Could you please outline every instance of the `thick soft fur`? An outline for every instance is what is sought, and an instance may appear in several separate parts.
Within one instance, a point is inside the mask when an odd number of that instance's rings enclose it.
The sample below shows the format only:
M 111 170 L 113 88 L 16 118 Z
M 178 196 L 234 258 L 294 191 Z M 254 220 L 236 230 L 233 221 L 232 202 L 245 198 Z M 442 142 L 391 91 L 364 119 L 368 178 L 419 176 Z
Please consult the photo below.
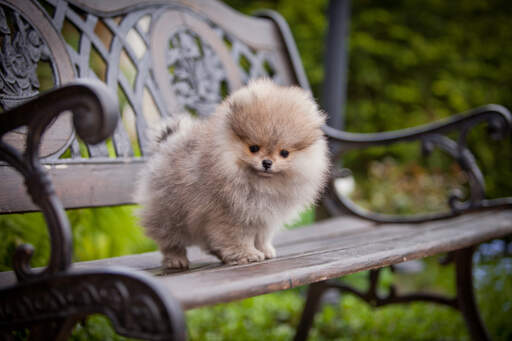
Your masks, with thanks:
M 169 123 L 156 140 L 161 140 L 142 175 L 138 188 L 137 199 L 142 206 L 139 215 L 148 235 L 157 242 L 164 256 L 163 265 L 169 268 L 187 268 L 189 263 L 186 254 L 186 246 L 197 245 L 229 264 L 247 263 L 275 257 L 276 253 L 271 241 L 275 231 L 295 218 L 300 211 L 314 203 L 326 180 L 329 161 L 326 141 L 321 129 L 326 117 L 320 111 L 309 93 L 297 87 L 280 87 L 268 80 L 255 80 L 230 95 L 208 119 L 195 119 L 187 116 Z

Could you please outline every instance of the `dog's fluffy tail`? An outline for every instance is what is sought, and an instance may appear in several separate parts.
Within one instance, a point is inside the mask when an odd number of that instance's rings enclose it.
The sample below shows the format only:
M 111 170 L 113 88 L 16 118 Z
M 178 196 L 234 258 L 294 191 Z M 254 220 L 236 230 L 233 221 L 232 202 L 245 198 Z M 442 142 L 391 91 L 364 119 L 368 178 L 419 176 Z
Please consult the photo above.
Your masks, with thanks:
M 160 145 L 161 145 L 166 141 L 173 135 L 180 131 L 183 125 L 187 125 L 191 119 L 190 115 L 184 114 L 179 114 L 179 115 L 168 117 L 163 119 L 148 130 L 148 136 L 151 143 L 150 147 L 152 153 L 158 150 Z

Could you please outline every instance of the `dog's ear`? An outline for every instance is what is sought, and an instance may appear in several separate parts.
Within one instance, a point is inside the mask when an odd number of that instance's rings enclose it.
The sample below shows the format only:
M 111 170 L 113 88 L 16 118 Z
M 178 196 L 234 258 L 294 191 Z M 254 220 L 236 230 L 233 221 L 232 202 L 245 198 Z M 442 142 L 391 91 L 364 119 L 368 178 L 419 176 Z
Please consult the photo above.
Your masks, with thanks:
M 320 123 L 320 127 L 324 125 L 325 125 L 326 121 L 328 117 L 327 113 L 321 109 L 318 108 L 318 104 L 317 107 L 317 112 L 319 119 Z
M 246 108 L 250 108 L 255 99 L 255 93 L 246 87 L 240 89 L 236 91 L 226 99 L 227 103 L 227 111 L 226 115 L 228 123 L 235 134 L 242 139 L 246 139 L 248 135 L 246 131 L 247 126 L 246 122 L 247 116 Z
M 231 111 L 236 112 L 240 111 L 241 109 L 250 105 L 255 99 L 255 94 L 248 86 L 243 88 L 239 89 L 232 94 L 227 98 Z
M 248 136 L 246 130 L 245 131 L 246 125 L 244 122 L 245 118 L 244 117 L 243 106 L 236 102 L 231 102 L 228 107 L 228 111 L 226 115 L 227 121 L 229 126 L 236 136 L 237 135 L 241 140 L 246 140 Z

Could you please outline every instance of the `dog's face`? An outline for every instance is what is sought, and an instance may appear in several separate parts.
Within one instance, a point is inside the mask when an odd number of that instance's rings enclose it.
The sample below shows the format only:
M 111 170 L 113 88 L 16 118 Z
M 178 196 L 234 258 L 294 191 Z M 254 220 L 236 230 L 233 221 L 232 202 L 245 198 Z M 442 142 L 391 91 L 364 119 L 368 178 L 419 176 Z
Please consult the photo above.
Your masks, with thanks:
M 304 155 L 316 141 L 322 138 L 321 126 L 324 122 L 325 116 L 318 110 L 316 105 L 308 93 L 300 88 L 280 87 L 267 80 L 259 80 L 249 84 L 247 88 L 238 91 L 228 98 L 229 106 L 228 112 L 226 117 L 228 121 L 227 127 L 230 131 L 232 147 L 235 152 L 239 166 L 254 175 L 265 178 L 288 174 L 290 170 L 299 171 L 310 166 Z
M 261 140 L 258 142 L 252 142 L 257 140 L 255 139 L 240 139 L 238 148 L 240 149 L 239 159 L 245 165 L 247 169 L 262 177 L 267 177 L 284 172 L 293 165 L 293 155 L 291 155 L 290 147 L 283 143 L 270 144 Z

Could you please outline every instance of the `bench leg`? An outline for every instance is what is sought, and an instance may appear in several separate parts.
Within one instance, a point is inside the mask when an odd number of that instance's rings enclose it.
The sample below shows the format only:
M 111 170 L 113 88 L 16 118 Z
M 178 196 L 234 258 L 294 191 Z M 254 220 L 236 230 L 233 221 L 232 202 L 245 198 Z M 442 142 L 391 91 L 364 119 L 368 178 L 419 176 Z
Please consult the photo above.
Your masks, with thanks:
M 92 314 L 101 314 L 109 317 L 115 331 L 123 336 L 152 340 L 165 340 L 182 341 L 186 340 L 186 327 L 182 309 L 178 302 L 153 279 L 144 273 L 126 269 L 112 267 L 107 269 L 86 269 L 59 273 L 39 279 L 24 282 L 0 290 L 0 339 L 5 335 L 9 336 L 9 332 L 28 328 L 30 332 L 29 340 L 67 340 L 76 322 Z
M 378 278 L 378 270 L 374 270 L 370 272 L 370 288 L 366 294 L 336 281 L 325 281 L 311 284 L 308 288 L 307 297 L 305 305 L 297 331 L 295 336 L 294 341 L 306 341 L 309 331 L 313 323 L 315 314 L 318 310 L 320 301 L 326 289 L 334 288 L 354 294 L 374 306 L 381 306 L 396 303 L 405 303 L 415 301 L 428 301 L 449 306 L 459 310 L 463 316 L 472 340 L 477 341 L 484 341 L 491 340 L 481 318 L 476 303 L 473 289 L 472 260 L 475 247 L 472 246 L 464 249 L 458 250 L 453 253 L 453 261 L 455 262 L 456 298 L 446 298 L 435 295 L 427 294 L 421 294 L 401 296 L 396 296 L 393 291 L 388 297 L 382 297 L 376 296 L 376 289 Z
M 303 341 L 307 340 L 308 335 L 311 328 L 313 324 L 315 315 L 319 307 L 320 301 L 326 289 L 330 288 L 325 281 L 314 283 L 309 285 L 305 305 L 294 339 L 294 341 Z
M 71 317 L 65 318 L 57 319 L 53 321 L 49 321 L 34 326 L 30 328 L 30 334 L 29 339 L 30 341 L 43 340 L 49 340 L 64 341 L 68 340 L 71 335 L 73 329 L 76 324 L 82 318 Z
M 458 306 L 463 316 L 472 340 L 477 341 L 483 341 L 490 340 L 489 336 L 480 316 L 475 300 L 473 289 L 472 266 L 472 262 L 474 247 L 469 247 L 455 252 L 456 282 Z

